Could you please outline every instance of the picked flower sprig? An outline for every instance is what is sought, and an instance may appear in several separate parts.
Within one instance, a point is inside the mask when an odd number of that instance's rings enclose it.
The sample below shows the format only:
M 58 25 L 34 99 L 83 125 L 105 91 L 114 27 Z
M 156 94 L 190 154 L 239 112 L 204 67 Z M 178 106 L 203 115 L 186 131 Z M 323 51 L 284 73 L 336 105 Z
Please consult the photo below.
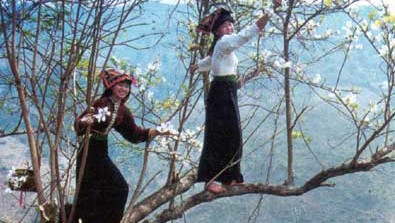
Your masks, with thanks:
M 97 120 L 100 124 L 100 122 L 104 122 L 106 121 L 106 117 L 111 115 L 111 113 L 108 108 L 109 107 L 106 107 L 102 108 L 98 108 L 98 113 L 93 115 Z

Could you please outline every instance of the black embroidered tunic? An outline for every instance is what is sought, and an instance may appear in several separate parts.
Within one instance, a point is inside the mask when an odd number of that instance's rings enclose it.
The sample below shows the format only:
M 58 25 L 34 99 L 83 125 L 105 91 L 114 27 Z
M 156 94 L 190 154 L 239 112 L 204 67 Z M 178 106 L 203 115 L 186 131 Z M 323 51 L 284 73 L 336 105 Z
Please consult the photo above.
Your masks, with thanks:
M 96 117 L 94 123 L 91 128 L 92 133 L 89 140 L 89 149 L 84 173 L 78 198 L 74 220 L 77 223 L 79 218 L 84 223 L 119 223 L 122 218 L 128 194 L 128 185 L 124 178 L 119 170 L 111 160 L 108 154 L 108 147 L 107 136 L 110 129 L 113 128 L 123 136 L 127 140 L 133 143 L 138 143 L 148 140 L 148 133 L 149 129 L 144 129 L 136 125 L 133 116 L 123 103 L 119 104 L 114 103 L 110 97 L 103 97 L 94 102 L 94 114 L 102 113 L 105 117 L 104 121 L 100 117 Z M 85 127 L 80 121 L 87 112 L 86 111 L 75 120 L 74 126 L 78 136 L 85 134 Z M 82 149 L 80 149 L 77 162 L 77 174 L 81 164 L 82 154 Z M 109 113 L 102 112 L 107 106 Z M 82 144 L 80 148 L 85 147 Z

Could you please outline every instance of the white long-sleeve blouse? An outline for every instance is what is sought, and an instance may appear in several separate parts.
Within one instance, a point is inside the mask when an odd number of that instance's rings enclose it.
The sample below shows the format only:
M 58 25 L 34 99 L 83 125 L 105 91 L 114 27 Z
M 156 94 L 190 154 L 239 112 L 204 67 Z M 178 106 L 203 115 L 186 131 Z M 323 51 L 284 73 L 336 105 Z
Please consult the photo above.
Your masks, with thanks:
M 208 56 L 198 61 L 198 71 L 202 72 L 212 70 L 212 75 L 217 76 L 236 75 L 238 63 L 238 60 L 234 52 L 234 51 L 242 46 L 259 33 L 259 29 L 255 23 L 241 30 L 238 34 L 225 35 L 218 40 L 214 48 L 212 56 Z

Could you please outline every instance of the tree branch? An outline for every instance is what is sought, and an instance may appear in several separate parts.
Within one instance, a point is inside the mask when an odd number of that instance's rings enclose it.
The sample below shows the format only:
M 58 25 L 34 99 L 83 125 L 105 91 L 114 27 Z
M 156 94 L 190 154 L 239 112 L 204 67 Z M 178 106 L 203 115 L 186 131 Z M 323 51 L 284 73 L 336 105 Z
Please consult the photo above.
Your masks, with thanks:
M 176 196 L 185 192 L 195 183 L 197 171 L 194 168 L 192 171 L 183 177 L 177 182 L 173 184 L 165 186 L 155 192 L 140 202 L 136 204 L 133 208 L 129 209 L 123 218 L 121 222 L 137 222 L 145 218 L 149 214 Z
M 151 223 L 164 222 L 182 217 L 183 213 L 189 209 L 202 203 L 209 202 L 219 198 L 237 196 L 248 194 L 268 194 L 278 196 L 298 196 L 319 187 L 328 186 L 332 187 L 335 185 L 326 182 L 328 179 L 352 173 L 368 171 L 378 165 L 390 162 L 395 162 L 395 159 L 388 157 L 387 155 L 395 151 L 395 143 L 378 151 L 372 155 L 370 159 L 361 161 L 354 163 L 351 162 L 342 164 L 338 166 L 329 168 L 318 173 L 307 181 L 305 184 L 299 187 L 292 187 L 284 185 L 273 185 L 260 183 L 252 184 L 248 184 L 244 186 L 239 186 L 227 187 L 226 193 L 216 194 L 206 191 L 201 192 L 190 197 L 179 205 L 170 210 L 166 209 L 159 214 L 152 221 L 145 221 Z

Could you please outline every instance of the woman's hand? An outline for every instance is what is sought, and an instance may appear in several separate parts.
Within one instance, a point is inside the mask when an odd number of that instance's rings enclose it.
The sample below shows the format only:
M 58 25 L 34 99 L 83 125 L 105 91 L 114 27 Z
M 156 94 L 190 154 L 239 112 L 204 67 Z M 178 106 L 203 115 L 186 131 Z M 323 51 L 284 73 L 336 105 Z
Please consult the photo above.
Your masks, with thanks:
M 192 74 L 198 69 L 198 65 L 196 64 L 190 64 L 189 69 L 189 73 Z
M 158 131 L 157 129 L 151 129 L 153 128 L 149 129 L 148 135 L 149 139 L 153 139 L 155 137 L 159 135 L 162 136 L 166 136 L 172 134 L 169 131 L 163 132 Z
M 87 114 L 83 116 L 80 120 L 80 123 L 85 126 L 90 125 L 92 125 L 94 122 L 94 118 L 92 113 L 87 113 Z
M 256 22 L 256 24 L 260 31 L 262 31 L 265 26 L 269 20 L 270 18 L 271 17 L 267 14 L 265 14 L 259 18 Z
M 275 9 L 281 6 L 282 4 L 282 0 L 272 0 L 273 6 L 274 10 Z

